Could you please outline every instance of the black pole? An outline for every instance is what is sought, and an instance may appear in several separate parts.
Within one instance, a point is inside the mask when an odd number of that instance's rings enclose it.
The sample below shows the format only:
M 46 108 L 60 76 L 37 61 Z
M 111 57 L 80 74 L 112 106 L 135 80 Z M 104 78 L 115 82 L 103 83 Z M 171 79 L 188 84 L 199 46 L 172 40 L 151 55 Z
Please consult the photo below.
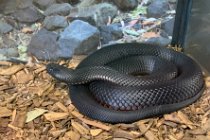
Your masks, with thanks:
M 171 45 L 173 46 L 177 45 L 183 48 L 184 47 L 184 43 L 186 36 L 187 29 L 188 25 L 189 17 L 191 10 L 192 4 L 192 0 L 178 0 L 177 3 L 177 5 L 175 19 L 173 33 Z

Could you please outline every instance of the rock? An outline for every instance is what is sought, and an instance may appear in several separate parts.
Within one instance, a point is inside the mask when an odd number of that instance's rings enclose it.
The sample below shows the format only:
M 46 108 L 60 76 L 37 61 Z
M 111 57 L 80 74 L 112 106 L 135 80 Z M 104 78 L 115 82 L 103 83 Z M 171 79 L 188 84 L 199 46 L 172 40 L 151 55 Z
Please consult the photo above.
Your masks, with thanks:
M 27 8 L 28 7 L 32 7 L 33 5 L 33 0 L 16 0 L 17 2 L 17 8 L 20 9 Z M 13 1 L 14 1 L 15 0 L 13 0 Z
M 12 13 L 16 12 L 17 9 L 21 9 L 33 6 L 32 1 L 33 0 L 0 0 L 0 13 L 8 14 L 12 14 Z
M 113 1 L 119 8 L 120 9 L 126 11 L 135 9 L 138 5 L 138 0 L 113 0 Z
M 16 48 L 0 48 L 0 53 L 3 57 L 4 58 L 17 57 L 19 56 L 18 49 Z
M 67 27 L 65 29 L 60 35 L 59 42 L 60 47 L 63 48 L 71 48 L 73 51 L 71 55 L 73 54 L 73 53 L 78 55 L 87 54 L 96 50 L 99 43 L 99 32 L 97 28 L 91 25 L 86 22 L 78 20 L 75 20 Z
M 105 25 L 108 23 L 109 19 L 109 18 L 113 19 L 117 13 L 117 8 L 111 4 L 105 3 L 100 3 L 102 4 L 98 4 L 88 7 L 79 8 L 76 10 L 72 11 L 72 12 L 69 16 L 70 18 L 75 19 L 79 19 L 84 20 L 90 23 L 90 24 L 98 26 Z
M 77 6 L 79 8 L 89 7 L 93 5 L 99 4 L 101 1 L 102 0 L 84 0 L 80 2 Z
M 2 36 L 2 43 L 0 43 L 0 47 L 1 46 L 0 48 L 15 48 L 18 46 L 16 42 L 17 41 L 15 41 L 11 39 L 5 35 L 6 36 Z
M 51 30 L 53 30 L 61 28 L 67 27 L 68 25 L 67 21 L 65 17 L 56 15 L 57 16 L 52 16 L 46 17 L 43 23 L 43 25 L 46 29 Z
M 154 37 L 149 39 L 144 43 L 152 44 L 165 47 L 166 46 L 168 46 L 171 42 L 171 40 L 166 38 L 160 37 Z
M 17 5 L 17 1 L 11 0 L 0 0 L 0 13 L 9 14 L 14 13 L 15 9 L 16 11 Z
M 113 24 L 111 25 L 107 25 L 109 26 L 103 25 L 99 27 L 100 32 L 101 42 L 103 44 L 107 44 L 111 41 L 114 41 L 123 37 L 122 29 L 117 25 Z
M 72 7 L 70 4 L 66 3 L 61 3 L 63 4 L 54 4 L 49 7 L 45 10 L 44 15 L 48 16 L 51 15 L 56 15 L 67 16 L 69 14 Z
M 174 24 L 175 18 L 172 18 L 167 21 L 161 24 L 161 29 L 162 29 L 170 36 L 172 36 L 173 32 Z
M 32 23 L 37 21 L 45 17 L 34 7 L 28 7 L 23 9 L 18 10 L 13 14 L 14 18 L 20 22 L 28 23 Z
M 151 4 L 148 6 L 147 11 L 147 15 L 148 17 L 152 17 L 159 18 L 167 12 L 168 9 L 169 11 L 169 5 L 168 1 L 164 0 L 153 0 Z
M 80 0 L 56 0 L 57 3 L 65 3 L 76 4 L 80 2 Z
M 41 29 L 38 33 L 33 36 L 27 50 L 28 53 L 33 55 L 39 59 L 42 60 L 56 60 L 60 58 L 70 58 L 72 54 L 72 50 L 69 47 L 63 48 L 60 47 L 57 41 L 59 37 L 59 35 L 55 33 L 48 31 L 45 29 Z
M 0 34 L 8 33 L 9 32 L 13 30 L 13 27 L 10 25 L 4 22 L 0 21 Z
M 56 3 L 68 3 L 72 0 L 56 0 Z
M 53 4 L 57 3 L 56 2 L 56 0 L 33 0 L 33 4 L 42 10 L 44 10 Z

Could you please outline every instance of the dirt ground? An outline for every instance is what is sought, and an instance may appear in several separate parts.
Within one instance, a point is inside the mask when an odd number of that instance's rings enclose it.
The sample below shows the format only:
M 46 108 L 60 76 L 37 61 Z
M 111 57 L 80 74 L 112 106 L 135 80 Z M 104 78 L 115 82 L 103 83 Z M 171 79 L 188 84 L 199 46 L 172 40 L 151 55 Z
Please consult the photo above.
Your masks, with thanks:
M 79 113 L 70 100 L 67 93 L 67 86 L 64 84 L 54 80 L 46 72 L 44 63 L 32 60 L 25 64 L 16 64 L 8 62 L 0 62 L 0 140 L 9 140 L 13 139 L 18 140 L 49 140 L 53 139 L 66 140 L 85 140 L 89 139 L 106 140 L 133 140 L 131 139 L 141 140 L 210 140 L 210 77 L 206 77 L 206 89 L 201 98 L 195 103 L 183 109 L 173 113 L 164 115 L 163 117 L 154 118 L 143 120 L 129 124 L 117 124 L 113 125 L 92 120 Z M 58 63 L 63 64 L 70 68 L 74 68 L 78 64 L 82 57 L 77 56 L 69 63 L 62 61 Z

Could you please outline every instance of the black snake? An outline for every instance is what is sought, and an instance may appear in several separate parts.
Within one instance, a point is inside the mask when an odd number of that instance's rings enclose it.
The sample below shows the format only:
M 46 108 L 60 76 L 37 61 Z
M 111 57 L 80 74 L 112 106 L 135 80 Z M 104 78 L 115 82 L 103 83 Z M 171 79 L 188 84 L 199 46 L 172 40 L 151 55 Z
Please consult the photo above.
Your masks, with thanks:
M 135 43 L 125 43 L 123 44 L 114 44 L 103 48 L 93 53 L 86 58 L 77 66 L 75 70 L 71 69 L 52 63 L 47 65 L 47 70 L 50 75 L 59 80 L 68 84 L 70 97 L 73 103 L 78 109 L 82 113 L 91 118 L 111 123 L 130 122 L 136 121 L 140 119 L 157 116 L 177 110 L 190 104 L 197 100 L 201 95 L 204 88 L 204 82 L 202 72 L 198 64 L 189 57 L 179 52 L 162 47 L 152 45 Z

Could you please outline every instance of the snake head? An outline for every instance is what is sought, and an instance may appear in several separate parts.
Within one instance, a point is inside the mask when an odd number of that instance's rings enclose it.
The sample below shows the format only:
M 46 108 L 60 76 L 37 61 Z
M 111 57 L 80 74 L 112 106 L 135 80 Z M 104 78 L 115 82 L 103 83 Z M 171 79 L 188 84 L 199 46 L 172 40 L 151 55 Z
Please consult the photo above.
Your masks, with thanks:
M 71 80 L 72 76 L 72 74 L 73 70 L 68 68 L 54 63 L 51 63 L 47 65 L 46 68 L 47 71 L 51 76 L 60 81 L 67 83 Z

